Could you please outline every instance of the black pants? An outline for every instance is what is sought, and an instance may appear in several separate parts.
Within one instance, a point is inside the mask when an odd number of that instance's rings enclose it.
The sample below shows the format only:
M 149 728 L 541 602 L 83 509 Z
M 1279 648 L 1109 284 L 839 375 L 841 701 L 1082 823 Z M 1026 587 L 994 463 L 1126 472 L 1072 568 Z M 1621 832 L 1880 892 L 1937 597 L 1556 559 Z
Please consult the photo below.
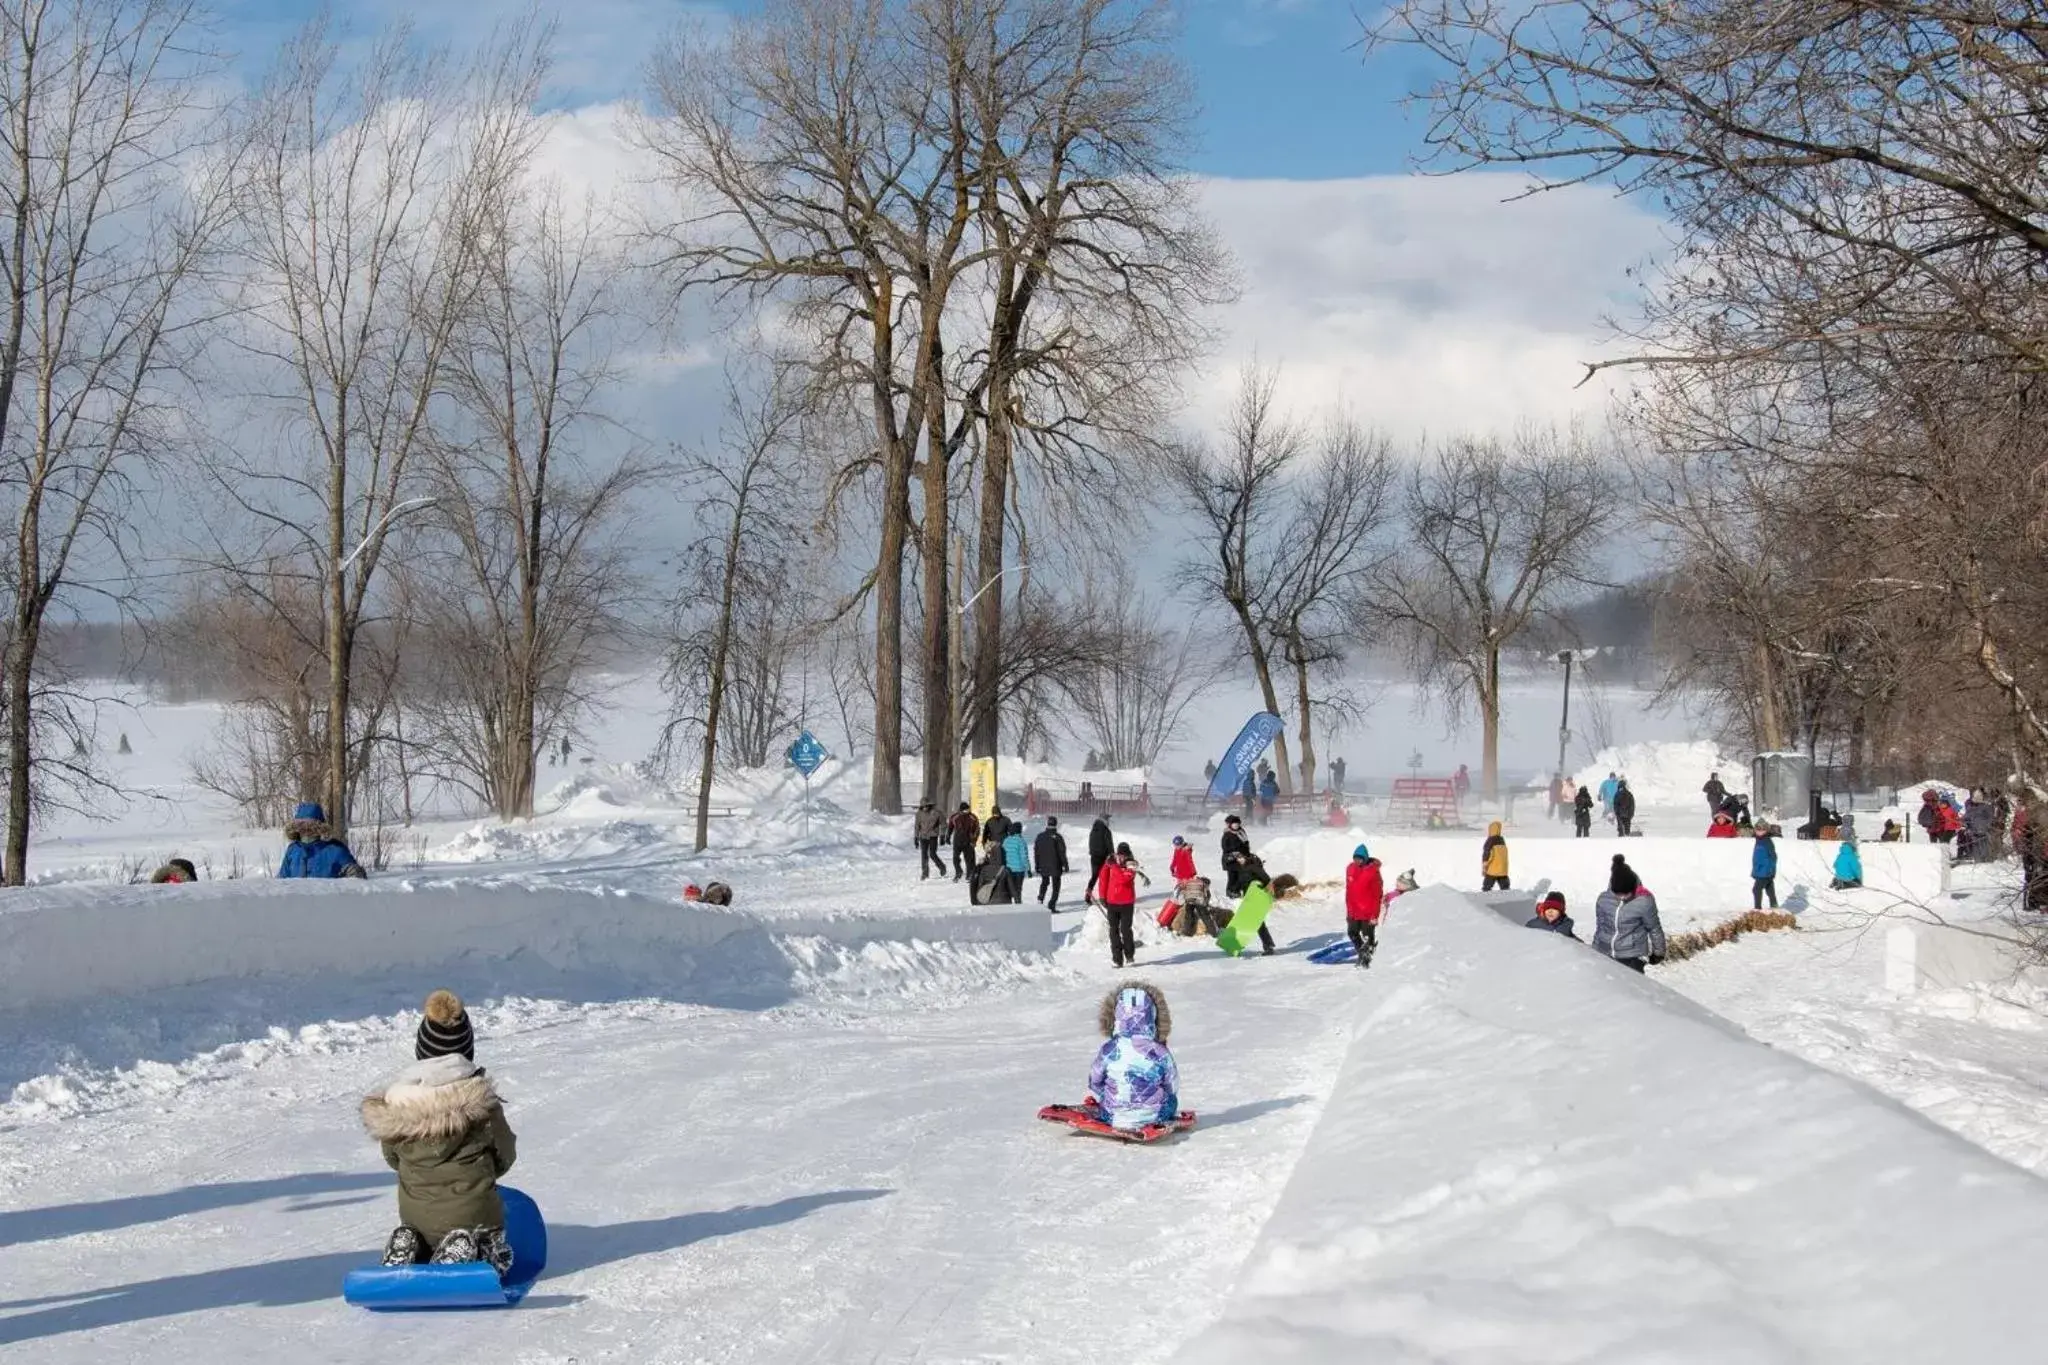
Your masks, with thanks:
M 1357 954 L 1360 961 L 1369 961 L 1373 951 L 1376 947 L 1377 924 L 1361 920 L 1347 919 L 1347 935 Z
M 1575 816 L 1575 827 L 1576 837 L 1581 838 L 1589 837 L 1590 829 L 1590 812 L 1577 812 Z
M 975 861 L 973 844 L 956 842 L 952 846 L 954 880 L 961 880 L 971 876 Z
M 1627 837 L 1630 833 L 1633 816 L 1623 816 L 1617 813 L 1615 818 L 1618 837 Z
M 1775 889 L 1775 877 L 1753 878 L 1753 908 L 1762 909 L 1767 896 L 1772 909 L 1778 909 L 1778 901 Z
M 1134 933 L 1135 904 L 1104 905 L 1109 925 L 1112 954 L 1115 965 L 1121 966 L 1135 958 L 1136 947 Z
M 1084 900 L 1091 898 L 1103 867 L 1107 864 L 1107 857 L 1090 856 L 1091 870 L 1088 882 L 1084 892 Z
M 1645 974 L 1646 959 L 1640 958 L 1631 958 L 1629 959 L 1614 959 L 1621 965 L 1639 974 Z
M 1049 904 L 1052 908 L 1057 909 L 1062 874 L 1056 871 L 1041 873 L 1037 898 L 1040 904 Z M 1051 896 L 1048 902 L 1048 890 Z
M 1486 875 L 1483 880 L 1482 891 L 1510 890 L 1509 879 L 1506 875 L 1498 876 Z
M 939 839 L 934 836 L 918 840 L 920 855 L 920 880 L 928 879 L 931 868 L 935 867 L 942 879 L 947 871 L 946 865 L 939 852 Z

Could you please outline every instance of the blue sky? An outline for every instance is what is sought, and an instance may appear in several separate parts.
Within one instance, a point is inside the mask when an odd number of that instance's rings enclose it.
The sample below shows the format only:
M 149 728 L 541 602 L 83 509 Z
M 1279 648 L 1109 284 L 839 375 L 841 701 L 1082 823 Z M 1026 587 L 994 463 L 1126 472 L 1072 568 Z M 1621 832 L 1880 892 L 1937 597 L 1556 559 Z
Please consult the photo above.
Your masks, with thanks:
M 1399 53 L 1362 57 L 1358 11 L 1342 0 L 1188 0 L 1181 12 L 1184 55 L 1196 78 L 1202 109 L 1190 170 L 1232 178 L 1324 179 L 1402 172 L 1420 139 L 1421 116 L 1398 106 L 1403 85 L 1414 81 L 1416 58 Z M 557 67 L 570 104 L 603 102 L 633 95 L 649 39 L 677 20 L 716 7 L 673 0 L 541 0 L 542 11 L 559 17 L 561 59 Z M 468 37 L 523 10 L 528 0 L 339 0 L 330 7 L 339 22 L 365 34 L 402 13 L 429 35 Z M 275 43 L 320 8 L 318 0 L 220 0 L 230 47 L 256 66 Z

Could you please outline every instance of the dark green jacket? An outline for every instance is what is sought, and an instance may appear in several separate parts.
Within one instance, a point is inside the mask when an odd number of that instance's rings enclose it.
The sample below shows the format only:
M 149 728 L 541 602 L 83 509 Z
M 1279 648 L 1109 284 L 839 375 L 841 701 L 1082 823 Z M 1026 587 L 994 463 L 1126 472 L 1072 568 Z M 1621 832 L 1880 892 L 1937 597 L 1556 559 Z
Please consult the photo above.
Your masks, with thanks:
M 434 1244 L 454 1228 L 502 1228 L 505 1214 L 495 1184 L 512 1167 L 516 1154 L 515 1138 L 490 1080 L 467 1059 L 453 1055 L 414 1063 L 396 1076 L 383 1092 L 366 1097 L 360 1107 L 365 1128 L 381 1143 L 383 1157 L 399 1176 L 399 1219 Z

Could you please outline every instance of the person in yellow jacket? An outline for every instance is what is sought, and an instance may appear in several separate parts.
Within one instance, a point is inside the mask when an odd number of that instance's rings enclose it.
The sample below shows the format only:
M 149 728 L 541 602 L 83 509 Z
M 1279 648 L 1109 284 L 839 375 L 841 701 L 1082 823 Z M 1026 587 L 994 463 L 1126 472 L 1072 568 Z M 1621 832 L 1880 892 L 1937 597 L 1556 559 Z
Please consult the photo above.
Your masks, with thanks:
M 1483 891 L 1510 890 L 1508 848 L 1502 833 L 1502 825 L 1498 820 L 1488 826 L 1488 834 L 1482 846 L 1482 857 Z

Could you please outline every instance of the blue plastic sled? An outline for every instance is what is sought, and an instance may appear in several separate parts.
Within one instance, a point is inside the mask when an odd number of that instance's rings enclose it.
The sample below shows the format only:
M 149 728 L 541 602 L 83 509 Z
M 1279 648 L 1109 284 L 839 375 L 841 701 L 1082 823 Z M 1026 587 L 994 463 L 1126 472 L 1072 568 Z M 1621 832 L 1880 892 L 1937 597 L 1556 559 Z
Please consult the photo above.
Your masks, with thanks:
M 369 1266 L 348 1272 L 342 1291 L 347 1303 L 375 1311 L 402 1311 L 497 1308 L 519 1304 L 546 1267 L 546 1226 L 535 1203 L 521 1191 L 501 1184 L 498 1189 L 506 1214 L 505 1234 L 514 1251 L 514 1262 L 502 1280 L 487 1262 L 473 1262 L 449 1265 Z
M 1356 950 L 1353 944 L 1346 938 L 1316 950 L 1308 955 L 1308 960 L 1313 963 L 1325 965 L 1355 962 Z

